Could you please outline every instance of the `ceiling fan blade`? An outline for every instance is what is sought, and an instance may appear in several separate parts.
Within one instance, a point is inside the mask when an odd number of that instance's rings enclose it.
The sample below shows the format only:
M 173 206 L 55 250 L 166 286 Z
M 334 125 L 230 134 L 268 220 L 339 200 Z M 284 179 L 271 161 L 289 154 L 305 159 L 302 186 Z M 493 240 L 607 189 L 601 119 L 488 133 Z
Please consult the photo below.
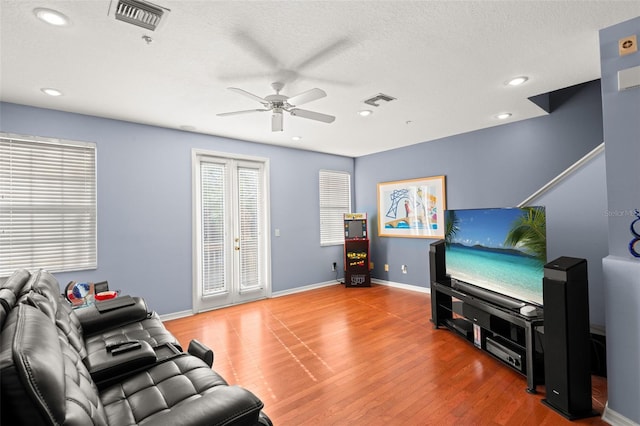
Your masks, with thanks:
M 272 131 L 275 132 L 279 132 L 283 131 L 283 114 L 281 110 L 279 111 L 274 111 L 272 115 Z
M 266 105 L 268 104 L 268 101 L 258 96 L 241 89 L 233 87 L 229 87 L 228 90 L 230 90 L 234 92 L 250 98 L 259 102 Z
M 327 96 L 323 90 L 316 88 L 309 90 L 294 96 L 287 99 L 287 103 L 293 106 L 301 105 Z
M 292 68 L 300 71 L 306 67 L 312 66 L 320 62 L 327 62 L 344 51 L 353 44 L 352 41 L 346 38 L 341 38 L 326 46 L 312 56 L 311 56 L 298 64 Z
M 252 110 L 247 110 L 231 112 L 223 113 L 216 114 L 216 115 L 221 117 L 228 116 L 244 114 L 248 113 L 259 112 L 269 111 L 269 109 L 250 109 Z
M 335 120 L 334 116 L 329 115 L 307 110 L 295 108 L 289 111 L 292 116 L 297 116 L 327 123 L 331 123 Z
M 270 68 L 276 68 L 280 66 L 280 62 L 271 52 L 270 45 L 262 43 L 259 39 L 244 31 L 238 31 L 233 34 L 233 38 L 243 47 L 252 54 L 260 61 Z

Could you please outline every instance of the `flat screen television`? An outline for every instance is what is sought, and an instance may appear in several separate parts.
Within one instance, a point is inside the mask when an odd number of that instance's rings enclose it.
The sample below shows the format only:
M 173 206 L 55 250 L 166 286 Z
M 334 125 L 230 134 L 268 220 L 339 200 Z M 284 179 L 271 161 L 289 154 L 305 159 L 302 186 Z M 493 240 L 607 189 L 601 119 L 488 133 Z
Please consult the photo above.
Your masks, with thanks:
M 446 271 L 454 283 L 461 282 L 486 291 L 488 295 L 494 294 L 506 296 L 511 299 L 538 306 L 543 306 L 542 287 L 546 257 L 546 216 L 544 207 L 537 207 L 445 210 L 445 259 Z M 516 309 L 517 305 L 508 307 Z

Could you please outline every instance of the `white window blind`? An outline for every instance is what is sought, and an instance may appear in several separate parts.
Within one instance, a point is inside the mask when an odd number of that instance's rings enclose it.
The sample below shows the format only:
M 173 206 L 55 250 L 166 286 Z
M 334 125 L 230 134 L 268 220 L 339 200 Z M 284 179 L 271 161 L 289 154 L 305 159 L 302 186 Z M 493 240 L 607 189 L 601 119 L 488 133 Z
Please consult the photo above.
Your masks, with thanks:
M 91 143 L 50 140 L 33 137 L 18 137 L 2 133 L 0 137 L 0 276 L 8 276 L 18 268 L 36 269 L 43 268 L 53 272 L 93 269 L 97 267 L 96 206 L 96 145 Z
M 260 254 L 260 223 L 263 219 L 261 213 L 262 199 L 262 172 L 259 168 L 238 167 L 238 193 L 240 238 L 240 266 L 240 278 L 241 292 L 262 287 L 261 273 L 262 261 Z
M 213 295 L 227 290 L 225 270 L 225 231 L 226 227 L 225 212 L 226 165 L 219 163 L 202 162 L 200 167 L 201 173 L 201 235 L 202 246 L 201 250 L 202 256 L 202 288 L 203 296 Z
M 351 213 L 351 197 L 350 174 L 345 172 L 324 170 L 321 170 L 319 174 L 320 214 L 320 242 L 322 246 L 329 245 L 338 245 L 344 243 L 344 213 Z

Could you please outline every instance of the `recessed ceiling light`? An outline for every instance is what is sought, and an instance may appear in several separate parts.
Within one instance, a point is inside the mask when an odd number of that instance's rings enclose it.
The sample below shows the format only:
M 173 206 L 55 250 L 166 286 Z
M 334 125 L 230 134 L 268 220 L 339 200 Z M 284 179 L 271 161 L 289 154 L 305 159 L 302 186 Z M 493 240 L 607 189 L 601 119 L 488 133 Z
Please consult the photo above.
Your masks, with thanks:
M 37 18 L 51 25 L 58 26 L 65 26 L 69 25 L 70 21 L 65 15 L 57 11 L 51 9 L 43 8 L 37 8 L 33 10 Z
M 370 110 L 361 110 L 357 112 L 360 116 L 364 117 L 368 116 L 372 114 L 372 111 Z
M 507 112 L 503 113 L 501 113 L 496 115 L 496 118 L 503 120 L 508 118 L 512 116 L 512 114 Z
M 302 137 L 300 136 L 293 136 L 292 139 L 294 141 L 298 141 L 302 140 Z
M 516 77 L 508 81 L 506 84 L 510 86 L 517 86 L 522 84 L 528 81 L 528 77 L 524 76 L 518 76 L 520 77 Z
M 56 97 L 62 95 L 62 92 L 56 89 L 50 88 L 42 88 L 41 91 L 46 94 L 50 96 Z

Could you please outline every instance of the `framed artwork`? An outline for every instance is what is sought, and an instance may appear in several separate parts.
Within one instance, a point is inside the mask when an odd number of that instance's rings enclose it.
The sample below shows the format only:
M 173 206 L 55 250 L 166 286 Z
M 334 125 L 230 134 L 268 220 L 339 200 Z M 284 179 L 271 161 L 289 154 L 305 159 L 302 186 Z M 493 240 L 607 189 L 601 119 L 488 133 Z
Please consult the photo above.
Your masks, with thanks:
M 423 178 L 382 183 L 378 183 L 378 236 L 385 237 L 427 238 L 437 239 L 444 238 L 445 233 L 444 224 L 444 211 L 446 207 L 445 176 L 435 176 Z

